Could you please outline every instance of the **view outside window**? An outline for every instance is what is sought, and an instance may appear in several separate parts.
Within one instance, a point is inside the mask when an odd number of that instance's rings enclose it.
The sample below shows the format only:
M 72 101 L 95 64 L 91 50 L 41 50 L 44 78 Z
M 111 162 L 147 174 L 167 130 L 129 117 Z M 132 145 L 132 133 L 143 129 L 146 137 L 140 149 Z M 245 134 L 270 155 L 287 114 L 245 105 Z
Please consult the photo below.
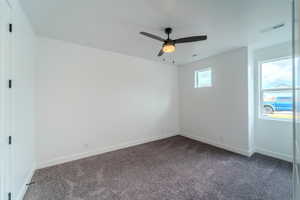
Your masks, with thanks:
M 212 80 L 211 76 L 212 76 L 211 68 L 206 68 L 201 70 L 195 71 L 195 88 L 207 87 L 211 87 L 212 85 Z
M 277 119 L 292 119 L 293 115 L 292 114 L 293 106 L 292 83 L 292 59 L 288 58 L 286 59 L 281 59 L 276 61 L 266 62 L 261 65 L 261 91 L 260 95 L 261 101 L 261 106 L 262 116 Z

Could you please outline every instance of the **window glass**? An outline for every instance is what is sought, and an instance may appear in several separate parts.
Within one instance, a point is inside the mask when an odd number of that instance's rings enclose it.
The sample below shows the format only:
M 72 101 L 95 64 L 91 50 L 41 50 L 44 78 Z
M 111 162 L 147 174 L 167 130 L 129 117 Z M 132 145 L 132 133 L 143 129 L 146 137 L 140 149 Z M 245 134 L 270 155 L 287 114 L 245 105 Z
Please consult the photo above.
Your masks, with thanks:
M 287 88 L 291 88 L 292 86 L 292 59 L 284 59 L 276 61 L 263 63 L 261 68 L 262 78 L 262 89 L 266 89 Z
M 261 65 L 261 89 L 260 93 L 261 115 L 265 117 L 276 119 L 292 119 L 293 102 L 292 91 L 292 59 L 289 58 L 285 59 L 281 59 L 276 61 L 266 62 Z
M 212 76 L 211 68 L 206 68 L 201 70 L 195 71 L 195 88 L 207 87 L 211 87 L 212 85 L 212 80 L 211 76 Z

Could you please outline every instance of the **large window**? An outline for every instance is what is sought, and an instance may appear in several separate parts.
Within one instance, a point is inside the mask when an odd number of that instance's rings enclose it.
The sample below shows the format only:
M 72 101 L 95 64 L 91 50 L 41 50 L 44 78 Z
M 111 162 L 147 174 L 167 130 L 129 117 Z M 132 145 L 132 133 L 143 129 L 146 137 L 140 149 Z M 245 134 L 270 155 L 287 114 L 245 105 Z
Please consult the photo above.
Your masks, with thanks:
M 194 78 L 194 84 L 195 82 L 194 86 L 195 88 L 210 87 L 212 86 L 212 73 L 211 68 L 207 68 L 203 69 L 195 71 Z
M 292 119 L 293 104 L 292 85 L 292 73 L 293 75 L 292 66 L 292 58 L 285 58 L 261 63 L 260 68 L 260 114 L 262 117 L 276 119 Z

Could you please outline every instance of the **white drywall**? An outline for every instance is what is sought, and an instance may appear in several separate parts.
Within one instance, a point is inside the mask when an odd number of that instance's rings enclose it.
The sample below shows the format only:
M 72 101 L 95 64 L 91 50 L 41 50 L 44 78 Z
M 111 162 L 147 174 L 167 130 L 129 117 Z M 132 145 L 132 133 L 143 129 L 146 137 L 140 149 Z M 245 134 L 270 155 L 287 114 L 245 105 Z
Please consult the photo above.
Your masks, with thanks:
M 180 100 L 180 124 L 183 134 L 202 141 L 208 143 L 218 146 L 246 155 L 250 155 L 248 125 L 248 55 L 247 48 L 240 48 L 201 60 L 197 62 L 182 66 L 179 70 Z M 212 77 L 213 87 L 194 89 L 194 71 L 208 67 L 212 67 Z
M 160 63 L 77 45 L 65 42 L 44 38 L 40 38 L 39 43 L 39 58 L 37 74 L 37 140 L 38 158 L 39 168 L 83 157 L 140 143 L 151 140 L 169 136 L 178 133 L 178 80 L 177 67 Z
M 284 43 L 260 49 L 254 51 L 254 101 L 254 139 L 255 151 L 271 156 L 291 161 L 292 159 L 293 138 L 292 131 L 292 121 L 286 120 L 280 120 L 264 119 L 259 117 L 258 107 L 259 105 L 259 98 L 258 94 L 259 90 L 258 81 L 258 64 L 263 61 L 276 59 L 284 57 L 288 57 L 292 55 L 291 52 L 291 43 Z
M 11 0 L 10 2 L 12 6 L 13 37 L 12 42 L 12 78 L 13 82 L 12 95 L 12 130 L 13 142 L 12 147 L 13 155 L 12 160 L 13 192 L 12 190 L 13 199 L 22 199 L 23 195 L 26 190 L 26 184 L 30 179 L 35 166 L 35 127 L 34 123 L 35 119 L 34 104 L 35 92 L 34 88 L 36 57 L 35 51 L 36 43 L 36 36 L 27 18 L 19 4 L 18 0 Z

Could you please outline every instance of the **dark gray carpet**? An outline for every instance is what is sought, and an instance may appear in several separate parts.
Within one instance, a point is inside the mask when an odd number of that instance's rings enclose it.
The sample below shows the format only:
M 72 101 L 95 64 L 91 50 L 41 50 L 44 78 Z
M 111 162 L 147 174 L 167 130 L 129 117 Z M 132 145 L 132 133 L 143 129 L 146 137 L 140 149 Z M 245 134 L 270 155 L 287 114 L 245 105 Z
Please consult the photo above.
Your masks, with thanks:
M 286 162 L 256 154 L 251 158 L 240 156 L 181 136 L 177 136 L 166 139 L 129 148 L 100 155 L 60 165 L 36 171 L 33 180 L 37 183 L 31 186 L 25 196 L 25 200 L 286 200 L 290 199 L 292 169 L 292 165 Z

